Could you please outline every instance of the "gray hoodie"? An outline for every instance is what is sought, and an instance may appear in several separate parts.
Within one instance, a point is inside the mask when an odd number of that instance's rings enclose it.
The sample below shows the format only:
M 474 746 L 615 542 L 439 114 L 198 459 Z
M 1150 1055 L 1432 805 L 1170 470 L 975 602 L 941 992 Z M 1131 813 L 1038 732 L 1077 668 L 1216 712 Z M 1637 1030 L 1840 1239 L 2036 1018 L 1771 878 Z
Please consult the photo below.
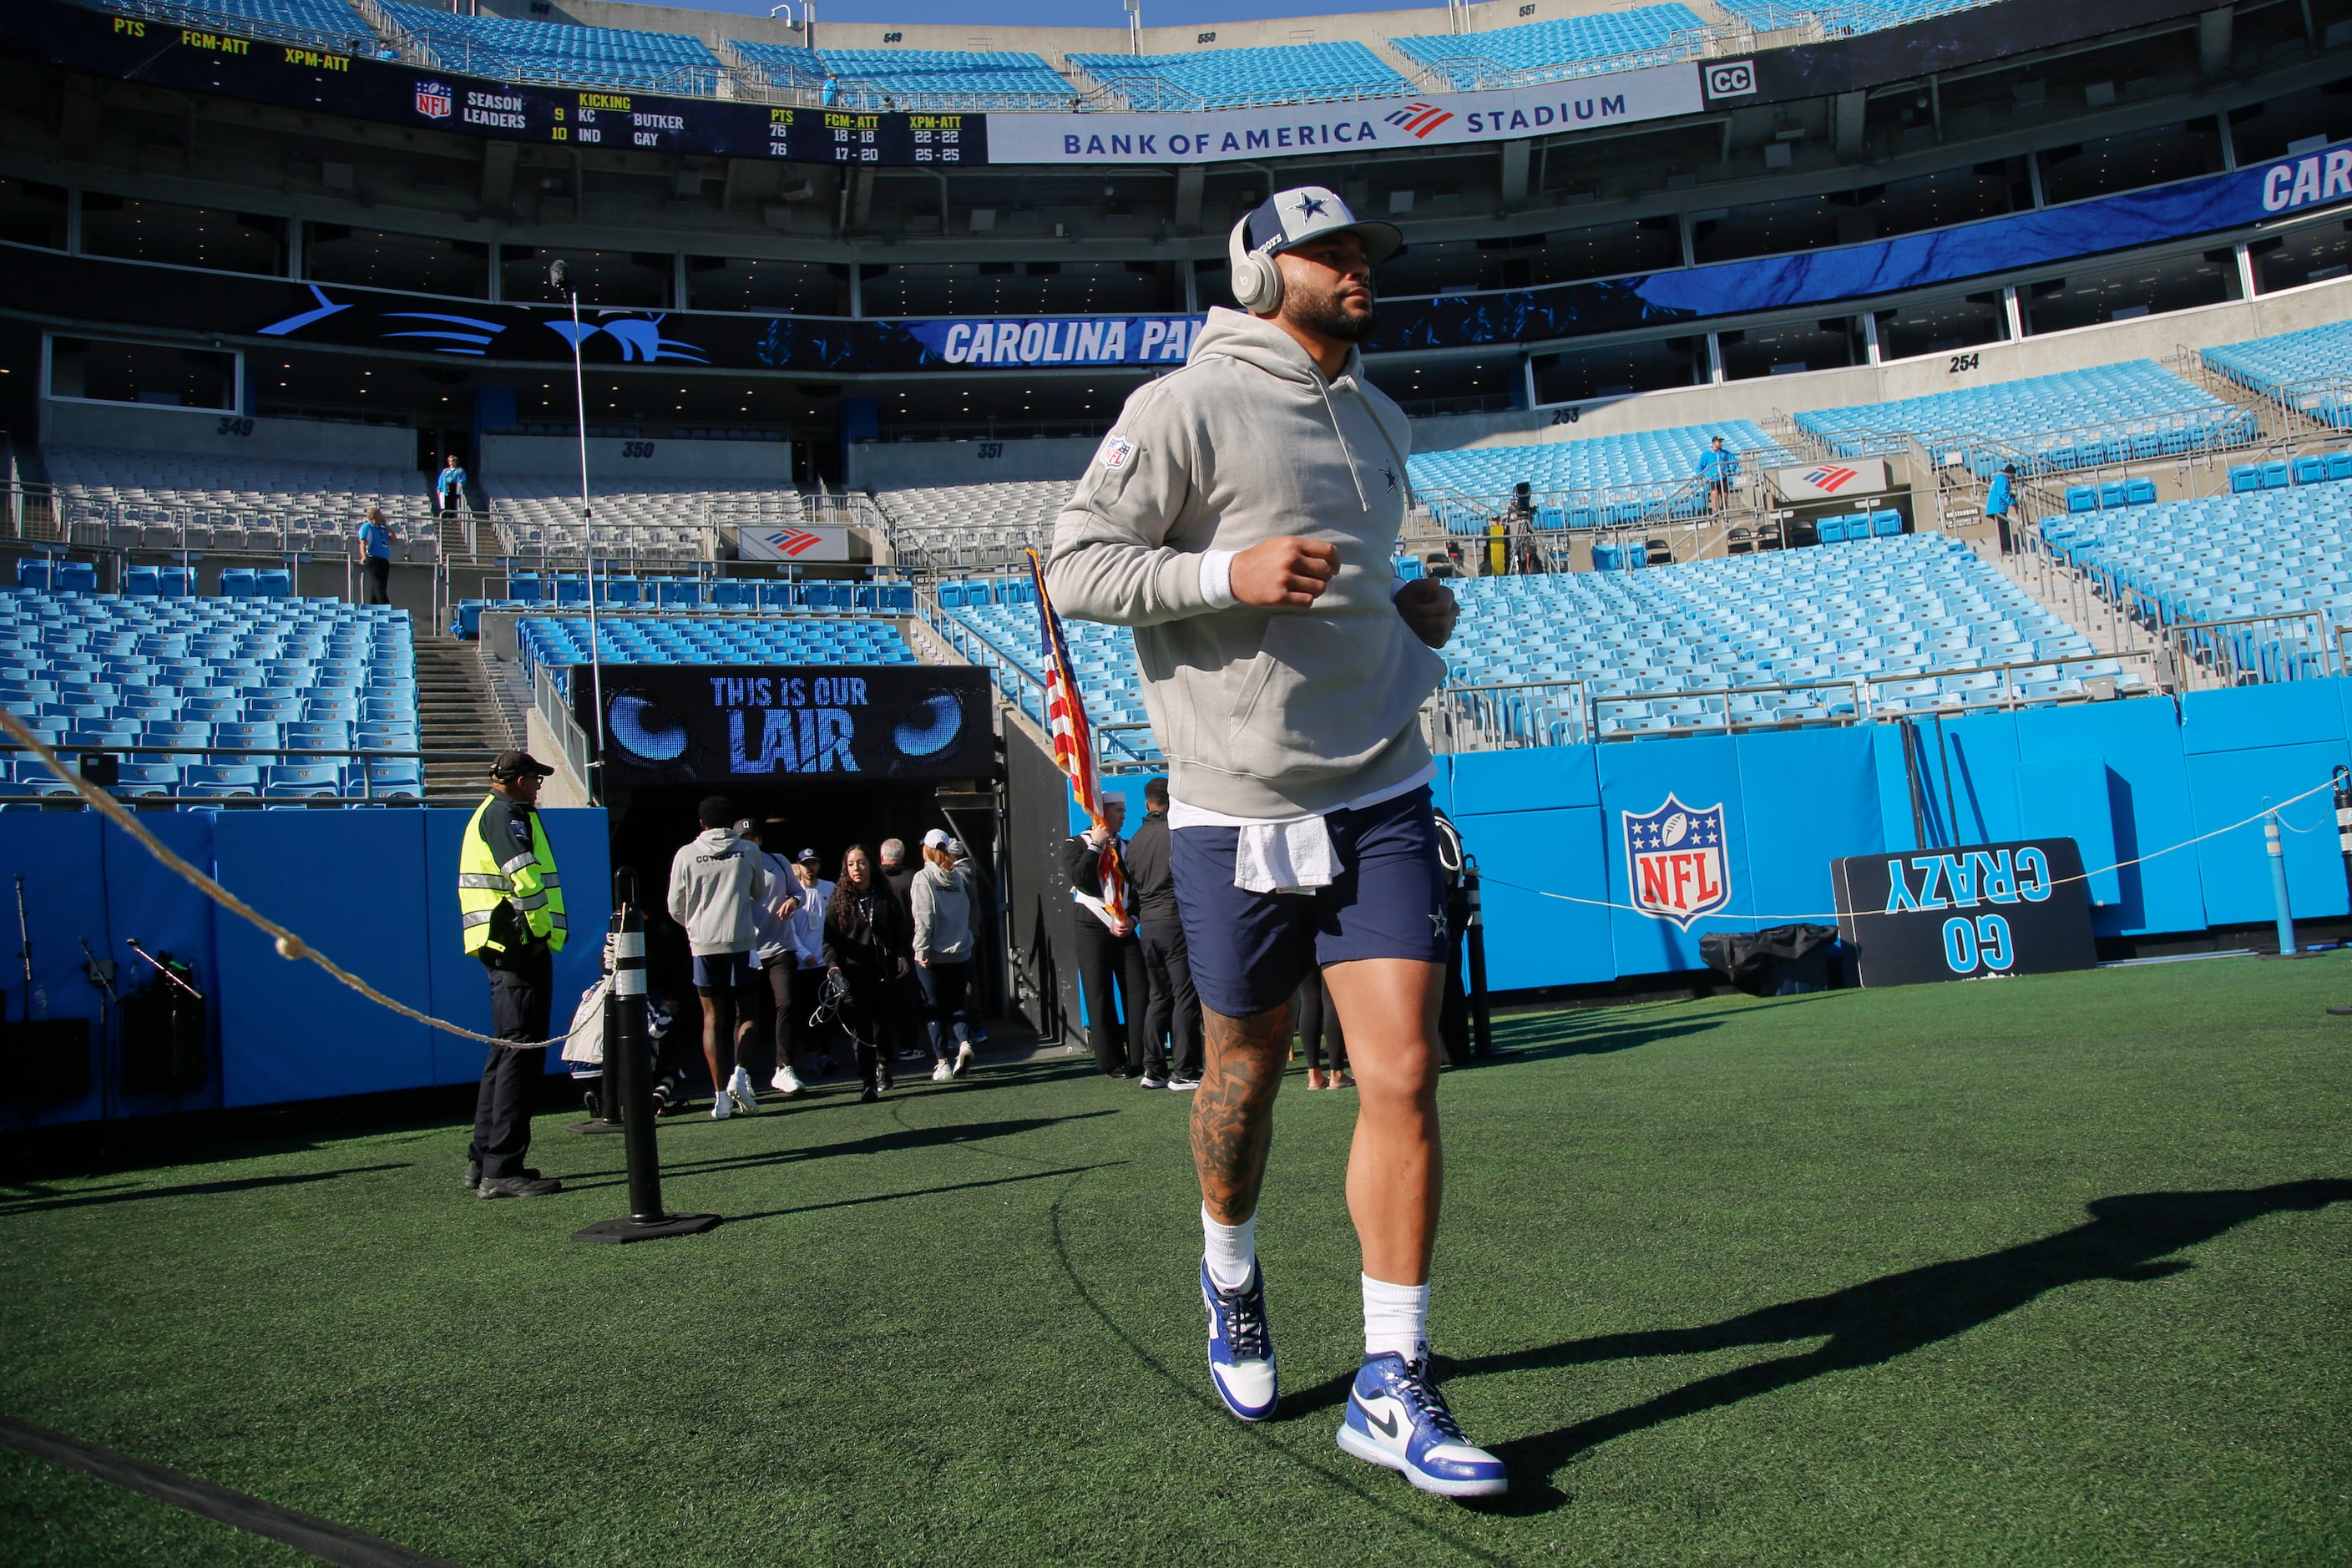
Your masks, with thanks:
M 759 900 L 766 893 L 767 882 L 760 849 L 722 826 L 706 829 L 677 852 L 673 860 L 667 900 L 668 913 L 686 930 L 693 956 L 752 952 L 759 938 Z
M 913 950 L 917 956 L 929 963 L 954 963 L 969 961 L 973 951 L 968 882 L 961 870 L 950 871 L 927 862 L 915 877 L 911 888 L 914 934 Z
M 1242 816 L 1277 817 L 1323 811 L 1404 780 L 1430 762 L 1416 712 L 1444 675 L 1444 660 L 1412 634 L 1392 605 L 1391 557 L 1406 508 L 1407 421 L 1392 401 L 1363 379 L 1360 354 L 1352 349 L 1339 377 L 1328 384 L 1302 346 L 1269 321 L 1213 308 L 1183 368 L 1135 392 L 1057 521 L 1046 582 L 1058 609 L 1074 617 L 1131 626 L 1153 729 L 1171 764 L 1171 793 L 1185 804 Z M 1308 609 L 1213 608 L 1200 588 L 1201 555 L 1294 533 L 1337 546 L 1339 574 Z

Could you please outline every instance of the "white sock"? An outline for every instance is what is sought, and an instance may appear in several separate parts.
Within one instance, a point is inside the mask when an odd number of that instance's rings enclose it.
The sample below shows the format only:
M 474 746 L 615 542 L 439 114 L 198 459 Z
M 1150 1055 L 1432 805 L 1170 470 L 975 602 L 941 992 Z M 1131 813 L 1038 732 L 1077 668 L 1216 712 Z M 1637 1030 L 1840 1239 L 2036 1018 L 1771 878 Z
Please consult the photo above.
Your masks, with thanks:
M 1386 1282 L 1361 1276 L 1366 1357 L 1393 1352 L 1409 1362 L 1425 1358 L 1427 1353 L 1425 1331 L 1430 1293 L 1430 1285 L 1409 1286 Z
M 1238 1289 L 1247 1284 L 1255 1265 L 1255 1215 L 1235 1226 L 1219 1224 L 1203 1206 L 1202 1213 L 1206 1268 L 1212 1283 L 1220 1289 Z

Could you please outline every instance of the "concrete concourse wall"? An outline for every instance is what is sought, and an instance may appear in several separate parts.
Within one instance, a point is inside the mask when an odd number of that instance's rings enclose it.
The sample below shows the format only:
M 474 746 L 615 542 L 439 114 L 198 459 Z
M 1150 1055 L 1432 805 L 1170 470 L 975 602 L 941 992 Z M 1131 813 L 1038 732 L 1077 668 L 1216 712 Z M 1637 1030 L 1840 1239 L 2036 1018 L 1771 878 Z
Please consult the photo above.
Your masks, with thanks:
M 626 494 L 632 479 L 704 480 L 719 489 L 770 485 L 793 489 L 792 450 L 790 442 L 716 441 L 687 439 L 591 437 L 586 445 L 591 492 L 600 489 Z M 494 487 L 500 475 L 565 477 L 577 483 L 582 451 L 577 437 L 494 435 L 483 436 L 478 476 Z
M 1098 437 L 1018 438 L 993 441 L 866 442 L 853 444 L 848 450 L 846 481 L 850 488 L 867 490 L 1051 479 L 1074 481 L 1100 444 Z
M 417 432 L 406 427 L 338 422 L 241 416 L 220 411 L 45 398 L 40 403 L 41 442 L 45 446 L 84 447 L 139 451 L 186 453 L 243 460 L 278 460 L 414 468 L 418 458 Z

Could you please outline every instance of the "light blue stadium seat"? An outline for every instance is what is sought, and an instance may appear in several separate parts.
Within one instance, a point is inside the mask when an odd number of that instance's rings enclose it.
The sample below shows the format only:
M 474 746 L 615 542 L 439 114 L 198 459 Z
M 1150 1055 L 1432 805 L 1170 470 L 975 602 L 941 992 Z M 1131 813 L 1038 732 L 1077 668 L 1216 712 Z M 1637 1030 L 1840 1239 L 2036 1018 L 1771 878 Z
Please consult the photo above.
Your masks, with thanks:
M 2327 476 L 2327 466 L 2324 457 L 2317 455 L 2305 455 L 2293 458 L 2291 466 L 2291 476 L 2293 483 L 2299 485 L 2326 482 Z
M 1885 510 L 1870 513 L 1869 523 L 1871 535 L 1874 537 L 1892 537 L 1900 535 L 1904 532 L 1903 518 L 1898 510 Z
M 223 569 L 218 579 L 218 589 L 221 595 L 229 598 L 250 598 L 256 595 L 256 573 L 252 568 L 231 567 Z
M 2267 461 L 2260 467 L 2262 487 L 2266 489 L 2283 489 L 2288 488 L 2290 481 L 2288 463 L 2283 459 Z
M 1074 53 L 1066 57 L 1071 66 L 1109 85 L 1139 110 L 1215 109 L 1407 95 L 1413 86 L 1361 43 L 1339 42 L 1232 49 L 1208 49 L 1188 54 L 1149 56 Z
M 2326 472 L 2329 481 L 2352 479 L 2352 450 L 2342 453 L 2333 453 L 2326 456 Z
M 1452 90 L 1467 91 L 1488 86 L 1516 86 L 1586 75 L 1594 70 L 1639 68 L 1690 57 L 1698 47 L 1693 39 L 1675 48 L 1677 35 L 1688 35 L 1704 26 L 1703 19 L 1683 4 L 1664 4 L 1453 35 L 1413 36 L 1389 39 L 1392 47 L 1441 76 Z
M 2126 504 L 2133 506 L 2155 504 L 2158 498 L 2158 488 L 2153 478 L 2138 477 L 2127 480 L 2126 488 Z
M 1843 516 L 1837 514 L 1827 514 L 1816 520 L 1815 527 L 1817 542 L 1824 544 L 1843 542 L 1847 536 L 1847 522 Z

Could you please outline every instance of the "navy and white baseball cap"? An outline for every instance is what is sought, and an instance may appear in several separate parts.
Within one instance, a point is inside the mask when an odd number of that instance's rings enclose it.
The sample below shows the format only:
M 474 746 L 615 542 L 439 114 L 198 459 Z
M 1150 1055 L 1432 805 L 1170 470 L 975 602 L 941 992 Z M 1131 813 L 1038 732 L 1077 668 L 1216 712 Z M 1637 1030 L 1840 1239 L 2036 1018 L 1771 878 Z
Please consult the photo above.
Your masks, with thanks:
M 1394 253 L 1402 244 L 1402 235 L 1395 226 L 1381 221 L 1358 220 L 1337 193 L 1322 186 L 1302 186 L 1278 192 L 1253 211 L 1245 220 L 1248 249 L 1274 254 L 1339 231 L 1353 230 L 1359 235 L 1368 261 L 1378 263 Z

